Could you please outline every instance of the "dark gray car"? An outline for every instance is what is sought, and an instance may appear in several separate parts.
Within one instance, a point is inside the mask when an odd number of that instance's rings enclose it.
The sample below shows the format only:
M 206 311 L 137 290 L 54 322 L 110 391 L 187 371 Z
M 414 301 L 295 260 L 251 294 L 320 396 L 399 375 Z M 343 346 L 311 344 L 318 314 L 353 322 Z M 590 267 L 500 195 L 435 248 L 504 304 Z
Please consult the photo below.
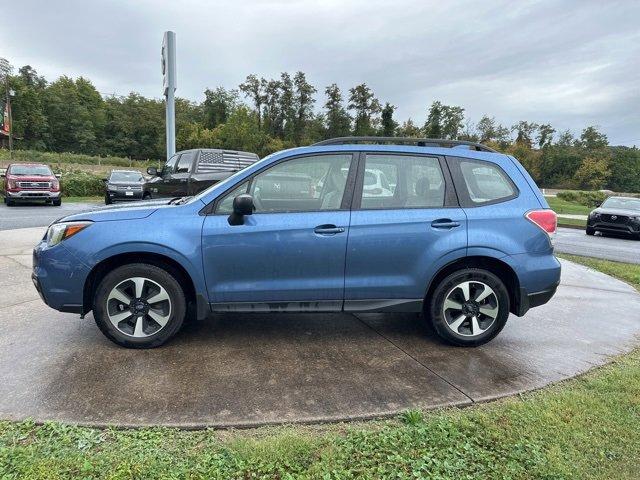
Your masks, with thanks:
M 150 199 L 151 195 L 147 184 L 141 172 L 134 170 L 112 170 L 109 176 L 105 181 L 105 204 L 109 205 L 117 201 L 126 201 Z
M 631 235 L 640 240 L 640 198 L 628 197 L 609 197 L 597 208 L 590 213 L 587 222 L 586 231 L 587 235 L 592 235 L 597 231 L 604 233 L 609 233 Z

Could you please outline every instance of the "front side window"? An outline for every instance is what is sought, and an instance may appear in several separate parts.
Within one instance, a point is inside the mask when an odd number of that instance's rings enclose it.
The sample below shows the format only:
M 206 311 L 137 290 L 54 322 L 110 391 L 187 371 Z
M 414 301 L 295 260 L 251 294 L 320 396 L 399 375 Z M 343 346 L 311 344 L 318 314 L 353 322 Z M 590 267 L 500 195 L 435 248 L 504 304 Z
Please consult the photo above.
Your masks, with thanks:
M 498 166 L 485 162 L 466 160 L 461 160 L 460 167 L 471 201 L 476 204 L 480 204 L 505 199 L 512 197 L 516 194 L 515 188 L 504 172 Z
M 362 209 L 436 208 L 444 205 L 445 185 L 438 158 L 419 156 L 383 154 L 368 154 L 365 161 L 361 205 Z
M 164 177 L 170 175 L 175 172 L 176 165 L 180 157 L 180 154 L 175 154 L 177 155 L 172 156 L 165 164 L 162 169 L 161 176 Z
M 189 173 L 193 160 L 194 156 L 196 152 L 188 152 L 181 155 L 177 165 L 175 173 Z
M 317 211 L 340 209 L 345 190 L 347 177 L 351 162 L 352 154 L 338 154 L 334 155 L 320 155 L 297 158 L 279 163 L 254 176 L 249 182 L 245 182 L 227 194 L 220 200 L 216 209 L 216 213 L 224 214 L 231 213 L 234 198 L 241 193 L 249 193 L 253 196 L 256 213 Z

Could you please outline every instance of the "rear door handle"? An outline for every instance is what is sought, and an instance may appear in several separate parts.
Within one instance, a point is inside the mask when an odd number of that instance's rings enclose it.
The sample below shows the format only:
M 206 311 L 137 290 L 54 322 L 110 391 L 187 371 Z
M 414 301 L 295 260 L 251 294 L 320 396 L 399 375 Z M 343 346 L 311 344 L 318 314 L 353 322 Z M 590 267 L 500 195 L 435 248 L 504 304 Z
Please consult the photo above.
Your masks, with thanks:
M 320 225 L 316 227 L 315 227 L 314 231 L 316 234 L 325 235 L 334 235 L 339 233 L 343 233 L 345 230 L 345 228 L 329 224 L 325 224 L 327 225 Z
M 452 221 L 451 219 L 438 219 L 431 222 L 431 224 L 432 228 L 441 229 L 449 229 L 453 228 L 458 227 L 462 224 L 456 221 Z

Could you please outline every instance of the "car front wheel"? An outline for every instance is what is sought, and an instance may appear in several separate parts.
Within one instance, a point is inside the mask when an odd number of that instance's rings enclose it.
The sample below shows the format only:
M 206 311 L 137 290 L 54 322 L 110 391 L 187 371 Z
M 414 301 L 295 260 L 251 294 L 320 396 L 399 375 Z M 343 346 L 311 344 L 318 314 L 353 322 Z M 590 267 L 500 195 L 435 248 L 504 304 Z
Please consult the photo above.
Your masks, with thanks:
M 470 268 L 454 272 L 446 277 L 434 290 L 429 305 L 428 314 L 434 329 L 443 340 L 458 346 L 478 346 L 488 342 L 500 332 L 506 323 L 510 309 L 508 292 L 502 280 L 492 273 L 482 269 Z
M 186 310 L 186 302 L 184 293 L 178 281 L 167 271 L 155 265 L 137 263 L 116 268 L 105 276 L 99 284 L 94 295 L 93 311 L 96 323 L 102 332 L 111 340 L 117 344 L 129 348 L 153 348 L 161 345 L 175 335 L 182 326 Z
M 591 227 L 586 227 L 586 235 L 587 235 L 591 236 L 595 234 L 595 229 Z

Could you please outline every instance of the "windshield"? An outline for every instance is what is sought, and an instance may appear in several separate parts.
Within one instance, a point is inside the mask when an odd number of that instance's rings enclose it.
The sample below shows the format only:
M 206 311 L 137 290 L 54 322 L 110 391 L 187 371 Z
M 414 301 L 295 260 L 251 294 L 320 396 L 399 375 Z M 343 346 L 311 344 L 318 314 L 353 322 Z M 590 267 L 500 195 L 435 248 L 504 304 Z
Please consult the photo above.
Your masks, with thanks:
M 607 208 L 613 208 L 620 209 L 633 210 L 640 211 L 640 198 L 631 198 L 609 197 L 600 207 Z
M 110 177 L 110 181 L 117 182 L 142 182 L 143 178 L 140 172 L 112 172 Z
M 12 175 L 21 176 L 51 176 L 52 173 L 49 167 L 45 165 L 12 165 L 7 173 Z

